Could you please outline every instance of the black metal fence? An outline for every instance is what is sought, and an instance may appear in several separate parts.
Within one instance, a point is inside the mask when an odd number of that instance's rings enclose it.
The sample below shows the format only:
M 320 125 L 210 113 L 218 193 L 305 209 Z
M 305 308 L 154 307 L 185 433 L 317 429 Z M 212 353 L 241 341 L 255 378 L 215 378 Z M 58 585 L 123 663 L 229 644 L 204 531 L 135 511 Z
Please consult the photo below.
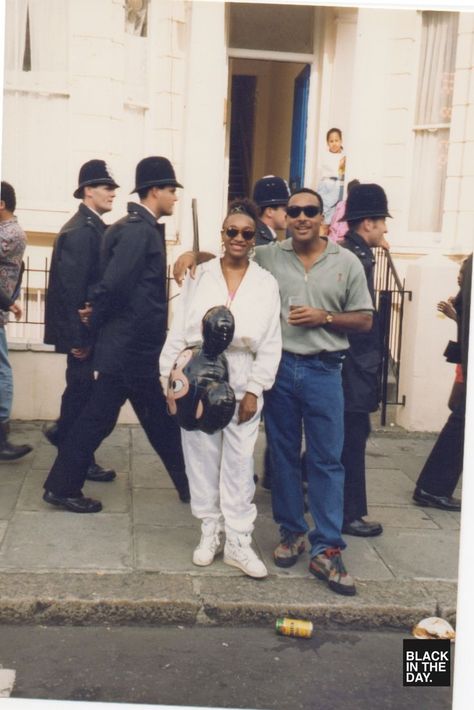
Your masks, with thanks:
M 400 367 L 405 297 L 411 302 L 412 292 L 405 289 L 405 282 L 400 279 L 389 252 L 381 248 L 376 248 L 374 254 L 376 259 L 374 277 L 376 307 L 379 317 L 382 343 L 381 402 L 381 424 L 386 425 L 387 406 L 395 404 L 405 404 L 405 395 L 400 398 L 399 391 Z
M 49 260 L 45 258 L 42 266 L 38 266 L 32 267 L 30 259 L 26 258 L 25 263 L 20 294 L 18 298 L 23 311 L 21 319 L 17 322 L 11 318 L 10 333 L 14 336 L 20 337 L 28 332 L 25 326 L 36 326 L 33 332 L 35 340 L 42 341 L 43 335 L 45 300 L 47 291 L 50 265 Z M 167 275 L 166 293 L 168 302 L 178 295 L 170 296 L 172 278 L 170 265 L 168 266 Z

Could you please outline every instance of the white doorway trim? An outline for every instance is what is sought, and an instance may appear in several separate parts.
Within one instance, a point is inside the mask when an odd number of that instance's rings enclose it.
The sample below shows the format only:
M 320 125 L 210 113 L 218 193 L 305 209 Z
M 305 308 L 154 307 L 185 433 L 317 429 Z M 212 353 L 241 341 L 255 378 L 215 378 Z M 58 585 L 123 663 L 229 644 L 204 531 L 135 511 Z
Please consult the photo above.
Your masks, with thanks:
M 312 64 L 314 61 L 314 55 L 307 53 L 299 53 L 272 51 L 232 48 L 228 47 L 228 57 L 231 58 L 248 59 L 272 61 L 290 62 L 297 63 Z

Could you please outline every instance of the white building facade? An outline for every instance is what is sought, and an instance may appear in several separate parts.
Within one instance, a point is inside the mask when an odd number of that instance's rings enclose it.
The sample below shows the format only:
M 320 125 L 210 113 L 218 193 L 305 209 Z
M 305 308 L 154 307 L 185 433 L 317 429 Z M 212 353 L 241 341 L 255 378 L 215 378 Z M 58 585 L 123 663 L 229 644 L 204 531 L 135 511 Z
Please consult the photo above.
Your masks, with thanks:
M 389 238 L 394 259 L 412 297 L 405 310 L 400 393 L 407 399 L 396 420 L 409 429 L 434 430 L 443 424 L 453 371 L 441 356 L 447 340 L 455 337 L 454 327 L 436 317 L 436 302 L 456 293 L 456 276 L 460 260 L 474 248 L 474 14 L 397 10 L 165 0 L 7 0 L 2 176 L 16 187 L 19 220 L 29 235 L 31 261 L 48 256 L 55 234 L 76 207 L 72 196 L 80 164 L 91 158 L 105 158 L 121 188 L 109 221 L 122 216 L 133 185 L 135 163 L 147 155 L 167 155 L 183 185 L 176 215 L 166 224 L 171 258 L 193 243 L 192 198 L 197 199 L 200 248 L 215 251 L 219 248 L 221 223 L 229 193 L 250 190 L 255 179 L 270 173 L 281 175 L 294 184 L 316 187 L 327 128 L 340 127 L 347 159 L 346 179 L 381 183 L 388 194 L 391 215 Z M 37 403 L 23 393 L 18 375 L 14 415 L 23 418 L 51 418 L 57 415 L 61 376 L 38 386 Z M 37 372 L 39 359 L 53 359 L 63 367 L 60 356 L 34 352 L 12 354 L 18 371 Z

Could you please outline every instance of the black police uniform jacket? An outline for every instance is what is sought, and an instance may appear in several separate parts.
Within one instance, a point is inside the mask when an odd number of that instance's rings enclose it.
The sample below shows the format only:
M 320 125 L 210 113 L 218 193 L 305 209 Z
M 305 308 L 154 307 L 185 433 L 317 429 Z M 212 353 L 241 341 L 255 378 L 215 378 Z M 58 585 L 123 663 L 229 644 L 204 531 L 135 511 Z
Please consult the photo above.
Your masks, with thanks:
M 374 309 L 372 329 L 366 333 L 348 333 L 350 347 L 345 353 L 342 372 L 345 410 L 349 412 L 371 412 L 377 410 L 380 400 L 380 378 L 382 358 L 381 336 L 378 315 Z M 373 275 L 375 260 L 371 249 L 362 238 L 354 230 L 349 230 L 341 244 L 357 256 L 363 266 L 372 300 L 375 307 L 375 299 Z
M 92 294 L 93 311 L 90 320 L 91 329 L 97 333 L 94 355 L 94 371 L 120 376 L 145 377 L 157 375 L 159 354 L 165 340 L 167 321 L 166 274 L 166 251 L 163 225 L 159 225 L 153 215 L 144 207 L 134 202 L 127 205 L 128 214 L 108 228 L 104 234 L 101 264 L 102 276 Z
M 258 219 L 257 225 L 255 242 L 256 246 L 269 244 L 275 241 L 275 237 L 272 231 L 265 223 Z
M 45 329 L 44 342 L 55 346 L 56 352 L 69 353 L 71 349 L 90 346 L 92 341 L 91 333 L 80 321 L 78 309 L 83 307 L 88 298 L 88 292 L 91 286 L 97 282 L 100 274 L 99 267 L 100 249 L 102 236 L 105 230 L 105 225 L 98 215 L 81 203 L 78 210 L 62 228 L 56 239 L 53 250 L 45 308 Z

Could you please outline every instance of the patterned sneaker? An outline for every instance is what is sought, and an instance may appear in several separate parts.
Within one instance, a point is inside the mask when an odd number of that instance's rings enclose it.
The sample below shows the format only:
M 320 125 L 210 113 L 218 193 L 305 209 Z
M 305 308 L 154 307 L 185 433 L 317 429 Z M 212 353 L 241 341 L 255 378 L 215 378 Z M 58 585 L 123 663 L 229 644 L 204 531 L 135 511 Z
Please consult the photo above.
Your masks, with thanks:
M 273 555 L 275 565 L 284 568 L 292 566 L 297 562 L 298 556 L 305 551 L 305 535 L 292 532 L 286 530 L 282 530 L 281 535 L 281 540 L 279 544 L 275 549 Z
M 268 572 L 264 564 L 259 558 L 251 546 L 251 534 L 231 534 L 227 533 L 223 561 L 228 565 L 236 567 L 249 576 L 255 578 L 263 578 L 267 576 Z
M 318 578 L 327 581 L 330 589 L 337 593 L 350 596 L 355 595 L 356 591 L 353 578 L 347 573 L 342 560 L 341 552 L 339 548 L 329 548 L 312 558 L 309 567 L 309 571 Z

